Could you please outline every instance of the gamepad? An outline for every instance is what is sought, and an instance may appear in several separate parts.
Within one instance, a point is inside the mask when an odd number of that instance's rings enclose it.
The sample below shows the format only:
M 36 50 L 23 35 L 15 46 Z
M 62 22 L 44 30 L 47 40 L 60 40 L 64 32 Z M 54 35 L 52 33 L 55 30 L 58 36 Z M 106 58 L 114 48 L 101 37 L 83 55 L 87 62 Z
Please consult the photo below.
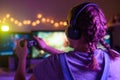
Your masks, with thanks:
M 32 40 L 26 40 L 27 42 L 27 46 L 28 48 L 34 46 L 38 46 L 37 40 L 36 42 L 33 38 Z M 25 39 L 20 41 L 20 46 L 23 47 L 24 47 L 24 45 Z

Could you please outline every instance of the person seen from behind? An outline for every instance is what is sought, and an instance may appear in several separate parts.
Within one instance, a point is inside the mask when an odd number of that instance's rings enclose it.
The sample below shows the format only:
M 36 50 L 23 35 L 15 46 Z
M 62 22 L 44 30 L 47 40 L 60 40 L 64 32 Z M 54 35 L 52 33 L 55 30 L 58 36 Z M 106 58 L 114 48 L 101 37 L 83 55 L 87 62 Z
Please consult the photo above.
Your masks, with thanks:
M 60 51 L 56 49 L 51 47 L 45 43 L 43 39 L 36 37 L 33 38 L 38 42 L 39 47 L 45 51 L 50 53 L 52 55 L 50 56 L 39 63 L 33 70 L 33 74 L 30 79 L 31 80 L 120 80 L 119 75 L 120 77 L 120 54 L 116 51 L 112 49 L 111 49 L 109 45 L 105 43 L 104 38 L 105 34 L 106 36 L 107 26 L 107 22 L 105 17 L 104 14 L 101 9 L 97 4 L 91 2 L 87 2 L 78 5 L 72 8 L 69 12 L 67 22 L 68 20 L 68 26 L 65 31 L 67 38 L 68 38 L 69 46 L 73 48 L 75 50 L 67 52 Z M 26 59 L 28 50 L 27 47 L 27 42 L 26 40 L 23 47 L 20 46 L 20 41 L 18 41 L 16 48 L 16 53 L 18 57 L 19 61 L 18 67 L 15 76 L 15 80 L 25 80 L 26 72 L 26 67 L 25 69 L 26 63 Z M 105 50 L 101 49 L 102 48 L 97 48 L 98 43 L 105 47 Z

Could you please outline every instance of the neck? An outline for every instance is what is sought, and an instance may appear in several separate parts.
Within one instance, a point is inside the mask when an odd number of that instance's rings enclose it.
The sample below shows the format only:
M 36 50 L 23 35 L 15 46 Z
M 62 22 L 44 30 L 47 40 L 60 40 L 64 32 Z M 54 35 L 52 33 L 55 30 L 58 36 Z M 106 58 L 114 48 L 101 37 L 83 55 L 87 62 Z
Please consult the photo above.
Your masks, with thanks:
M 90 51 L 90 47 L 89 49 L 88 45 L 83 45 L 85 46 L 79 45 L 81 46 L 76 46 L 76 48 L 74 48 L 74 51 L 84 52 L 89 53 Z M 96 49 L 96 47 L 94 46 L 92 46 L 94 52 Z

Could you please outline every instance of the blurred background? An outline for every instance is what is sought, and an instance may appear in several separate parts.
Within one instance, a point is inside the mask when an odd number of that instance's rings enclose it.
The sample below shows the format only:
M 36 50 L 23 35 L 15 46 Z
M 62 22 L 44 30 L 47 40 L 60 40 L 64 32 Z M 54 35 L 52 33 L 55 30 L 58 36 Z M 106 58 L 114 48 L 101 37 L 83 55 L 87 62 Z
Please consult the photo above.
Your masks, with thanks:
M 18 61 L 16 56 L 14 52 L 14 49 L 16 44 L 16 40 L 23 38 L 23 37 L 29 40 L 31 39 L 33 35 L 35 35 L 39 37 L 42 37 L 46 42 L 46 43 L 55 48 L 66 51 L 66 52 L 72 50 L 72 48 L 68 47 L 66 43 L 66 38 L 64 32 L 65 29 L 67 24 L 66 21 L 67 15 L 70 9 L 74 6 L 81 3 L 86 2 L 93 2 L 98 4 L 102 9 L 106 17 L 108 22 L 107 24 L 109 29 L 104 39 L 110 46 L 119 52 L 120 52 L 120 5 L 120 0 L 94 0 L 0 0 L 0 79 L 3 80 L 8 80 L 8 78 L 12 80 L 13 80 L 14 73 L 16 69 Z M 49 56 L 50 56 L 50 54 L 41 50 L 39 51 L 34 48 L 35 47 L 30 47 L 29 50 L 27 61 L 27 67 L 26 65 L 27 70 L 27 74 L 28 73 L 26 77 L 28 78 L 32 72 L 32 68 L 38 63 L 42 60 Z M 98 47 L 105 49 L 99 44 L 98 43 Z

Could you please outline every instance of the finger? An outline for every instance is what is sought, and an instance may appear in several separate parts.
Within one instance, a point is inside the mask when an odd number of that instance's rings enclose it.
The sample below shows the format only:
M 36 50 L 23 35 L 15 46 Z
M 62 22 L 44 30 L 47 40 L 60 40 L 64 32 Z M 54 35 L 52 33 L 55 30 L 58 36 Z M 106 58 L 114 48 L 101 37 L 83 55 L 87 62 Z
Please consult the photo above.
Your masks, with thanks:
M 34 36 L 33 37 L 38 40 L 38 37 Z
M 16 40 L 15 52 L 16 54 L 16 52 L 20 47 L 20 40 Z
M 32 37 L 36 40 L 37 40 L 37 37 L 35 36 Z
M 20 47 L 24 47 L 25 45 L 25 41 L 27 41 L 23 38 L 21 39 L 20 40 L 20 45 L 19 43 Z
M 40 40 L 44 40 L 42 38 L 38 38 Z
M 20 43 L 20 40 L 16 40 L 16 44 L 17 42 L 16 47 L 18 47 Z
M 36 36 L 33 36 L 33 38 L 36 38 Z
M 36 41 L 39 42 L 39 38 L 35 36 L 33 36 Z
M 27 41 L 25 39 L 24 44 L 24 48 L 28 47 L 27 46 Z

